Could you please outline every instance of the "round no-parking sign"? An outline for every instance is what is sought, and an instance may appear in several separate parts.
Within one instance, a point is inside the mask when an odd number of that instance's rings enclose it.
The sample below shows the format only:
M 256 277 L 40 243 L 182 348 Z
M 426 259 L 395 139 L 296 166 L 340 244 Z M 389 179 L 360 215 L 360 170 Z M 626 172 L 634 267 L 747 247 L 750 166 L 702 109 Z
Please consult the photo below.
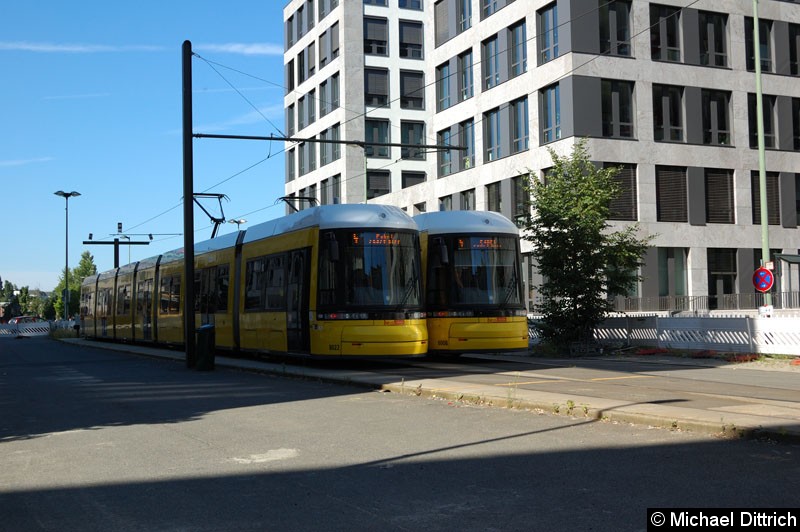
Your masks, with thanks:
M 753 273 L 753 284 L 756 289 L 761 292 L 767 292 L 773 287 L 774 281 L 774 277 L 772 272 L 766 268 L 760 267 Z

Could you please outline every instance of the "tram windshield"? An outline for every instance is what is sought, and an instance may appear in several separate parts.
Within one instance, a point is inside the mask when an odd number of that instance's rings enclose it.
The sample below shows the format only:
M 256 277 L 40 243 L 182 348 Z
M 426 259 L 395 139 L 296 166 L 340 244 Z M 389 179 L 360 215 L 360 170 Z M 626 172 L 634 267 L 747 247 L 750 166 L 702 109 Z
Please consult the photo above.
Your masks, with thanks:
M 432 237 L 429 243 L 429 257 L 427 295 L 429 305 L 434 308 L 441 308 L 459 306 L 488 306 L 517 308 L 521 306 L 521 278 L 519 274 L 518 245 L 517 237 L 478 235 L 476 236 L 460 236 Z
M 321 308 L 364 308 L 389 307 L 398 309 L 417 308 L 421 307 L 421 280 L 419 262 L 419 247 L 417 235 L 411 232 L 391 231 L 338 230 L 325 232 L 321 235 L 319 289 L 318 303 Z

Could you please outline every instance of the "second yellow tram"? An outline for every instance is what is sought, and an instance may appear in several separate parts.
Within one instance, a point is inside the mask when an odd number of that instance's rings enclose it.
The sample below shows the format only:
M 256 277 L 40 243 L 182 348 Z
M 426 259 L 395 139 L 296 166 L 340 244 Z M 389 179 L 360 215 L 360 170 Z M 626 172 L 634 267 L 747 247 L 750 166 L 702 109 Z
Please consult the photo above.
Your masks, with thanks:
M 528 347 L 527 311 L 524 306 L 518 228 L 507 218 L 492 211 L 439 211 L 416 215 L 414 219 L 419 229 L 423 258 L 425 299 L 430 353 L 449 355 L 486 352 L 497 353 L 526 351 Z

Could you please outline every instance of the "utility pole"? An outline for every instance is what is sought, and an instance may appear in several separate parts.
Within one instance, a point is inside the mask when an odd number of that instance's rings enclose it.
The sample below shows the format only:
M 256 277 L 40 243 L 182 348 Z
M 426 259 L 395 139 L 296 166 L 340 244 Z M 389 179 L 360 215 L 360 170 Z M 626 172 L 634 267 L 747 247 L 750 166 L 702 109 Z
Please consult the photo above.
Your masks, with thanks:
M 758 0 L 753 0 L 753 25 L 753 45 L 755 56 L 756 96 L 757 131 L 759 171 L 759 185 L 760 207 L 762 252 L 761 266 L 765 267 L 770 258 L 768 227 L 768 210 L 767 203 L 765 151 L 762 92 L 761 81 L 761 63 L 758 6 Z M 765 291 L 764 296 L 764 304 L 769 308 L 772 304 L 772 299 L 770 291 Z
M 191 62 L 193 54 L 190 40 L 185 40 L 182 46 L 182 101 L 183 175 L 184 265 L 183 291 L 184 295 L 184 331 L 186 366 L 192 369 L 196 364 L 196 347 L 194 325 L 194 302 L 195 298 L 194 279 L 194 229 L 193 212 L 194 196 L 193 185 L 192 86 L 192 67 Z

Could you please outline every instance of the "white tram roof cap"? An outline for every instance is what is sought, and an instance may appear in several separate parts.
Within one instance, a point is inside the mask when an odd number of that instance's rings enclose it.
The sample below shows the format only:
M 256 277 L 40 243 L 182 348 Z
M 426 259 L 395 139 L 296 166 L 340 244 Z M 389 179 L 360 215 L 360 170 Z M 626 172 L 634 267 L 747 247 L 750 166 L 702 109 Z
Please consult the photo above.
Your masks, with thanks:
M 253 242 L 275 235 L 288 233 L 298 230 L 317 226 L 321 229 L 350 228 L 354 227 L 400 229 L 416 231 L 417 227 L 413 219 L 405 212 L 395 206 L 375 204 L 335 204 L 313 207 L 250 227 L 246 231 L 243 243 Z
M 491 211 L 455 210 L 451 211 L 437 211 L 418 214 L 413 218 L 419 228 L 420 232 L 427 232 L 431 234 L 441 234 L 458 233 L 462 234 L 475 233 L 501 233 L 518 235 L 519 231 L 516 225 L 504 215 Z

